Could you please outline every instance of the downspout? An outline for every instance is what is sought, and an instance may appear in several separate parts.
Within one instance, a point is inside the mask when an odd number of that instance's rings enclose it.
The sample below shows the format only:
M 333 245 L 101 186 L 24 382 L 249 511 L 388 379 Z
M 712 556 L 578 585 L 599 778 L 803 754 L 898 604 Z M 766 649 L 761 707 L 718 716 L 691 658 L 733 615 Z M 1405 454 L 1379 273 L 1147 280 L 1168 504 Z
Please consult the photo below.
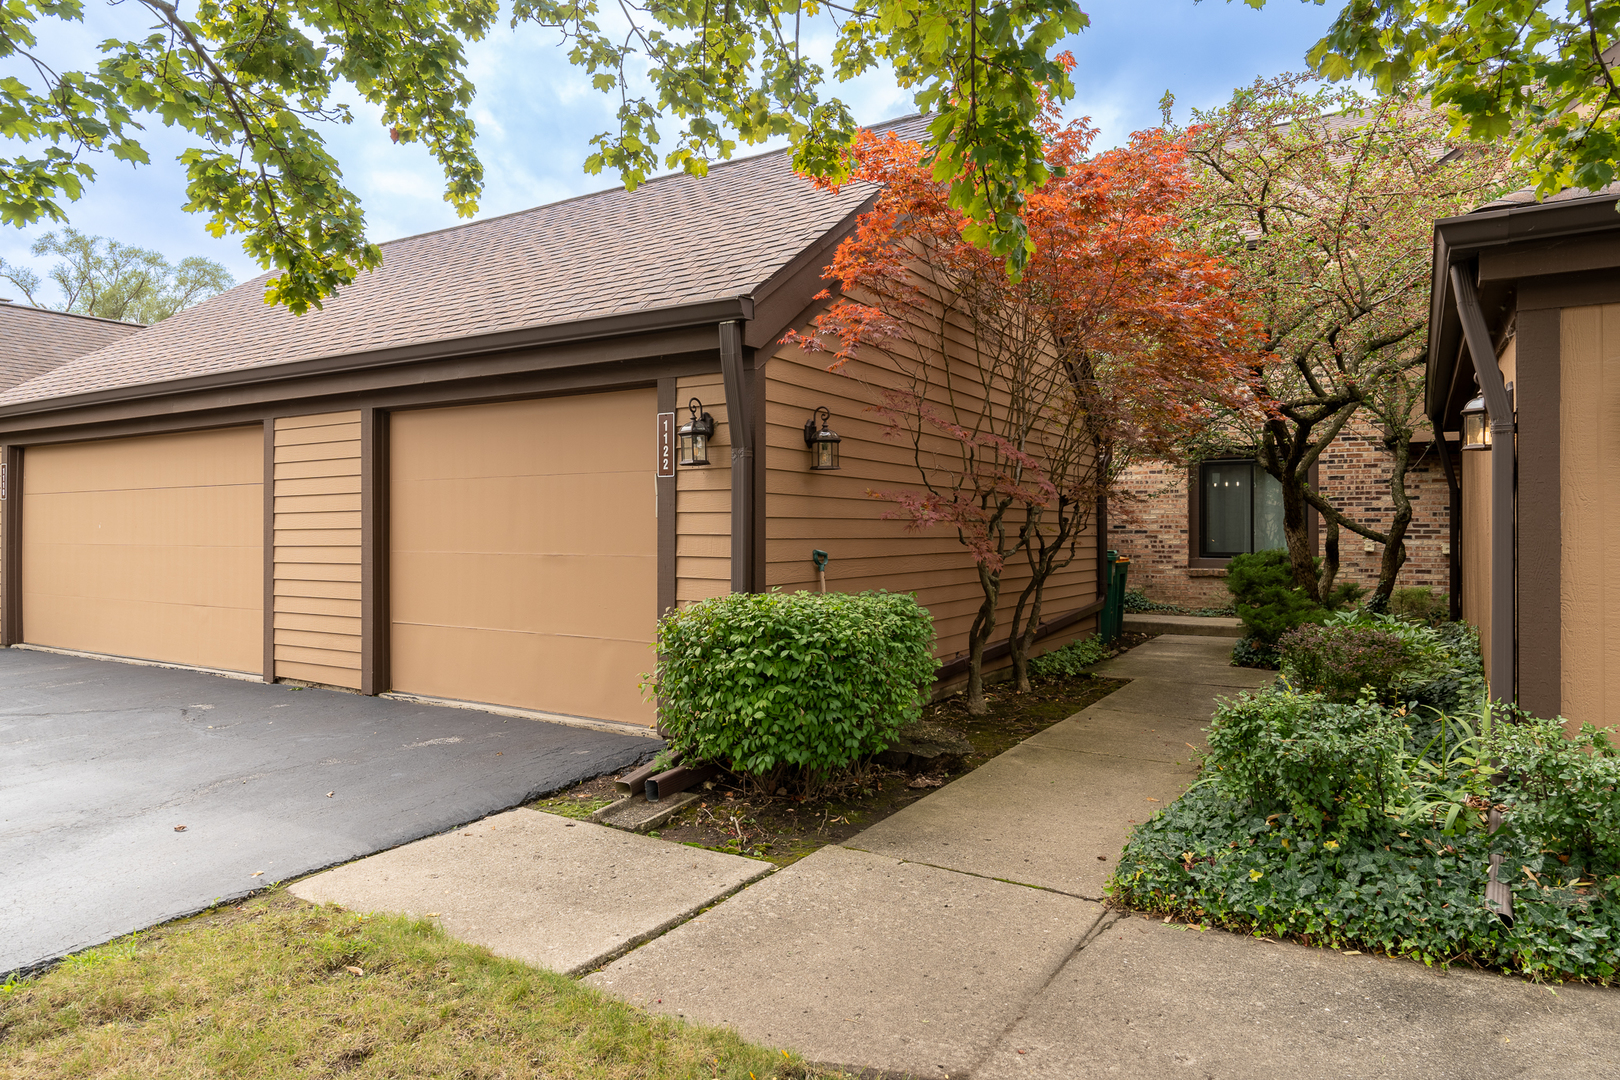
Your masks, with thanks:
M 755 509 L 754 465 L 756 425 L 744 367 L 742 321 L 719 323 L 719 348 L 731 445 L 731 590 L 738 593 L 758 591 L 754 573 Z
M 1491 434 L 1490 561 L 1491 605 L 1491 644 L 1492 697 L 1499 702 L 1512 702 L 1516 697 L 1515 644 L 1516 640 L 1514 530 L 1515 426 L 1512 409 L 1471 276 L 1456 265 L 1450 266 L 1450 277 L 1463 333 L 1484 396 Z

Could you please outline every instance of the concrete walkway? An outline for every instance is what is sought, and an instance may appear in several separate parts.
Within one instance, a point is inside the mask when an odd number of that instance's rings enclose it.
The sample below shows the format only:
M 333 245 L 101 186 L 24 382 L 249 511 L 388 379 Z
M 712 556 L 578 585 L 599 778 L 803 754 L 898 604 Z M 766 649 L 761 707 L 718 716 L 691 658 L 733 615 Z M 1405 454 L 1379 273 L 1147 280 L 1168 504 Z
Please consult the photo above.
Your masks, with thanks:
M 794 1048 L 811 1059 L 905 1076 L 962 1078 L 1207 1077 L 1620 1077 L 1620 994 L 1575 986 L 1551 990 L 1514 979 L 1457 971 L 1443 975 L 1415 964 L 1198 931 L 1108 911 L 1100 902 L 1104 881 L 1132 825 L 1177 796 L 1193 776 L 1189 745 L 1198 745 L 1216 698 L 1264 684 L 1268 674 L 1229 667 L 1227 639 L 1165 635 L 1103 666 L 1100 673 L 1133 679 L 1128 686 L 839 846 L 823 849 L 617 960 L 585 981 L 656 1011 L 732 1025 L 748 1038 Z
M 1267 683 L 1270 674 L 1229 667 L 1229 639 L 1164 635 L 1099 668 L 1129 685 L 851 839 L 763 877 L 764 864 L 520 810 L 309 879 L 293 892 L 354 907 L 434 913 L 457 935 L 565 972 L 596 969 L 585 981 L 654 1011 L 733 1026 L 750 1039 L 795 1049 L 812 1060 L 906 1077 L 1068 1080 L 1087 1077 L 1332 1078 L 1620 1077 L 1620 993 L 1576 987 L 1549 988 L 1473 972 L 1438 973 L 1415 964 L 1194 930 L 1109 911 L 1102 889 L 1132 826 L 1178 796 L 1195 773 L 1190 759 L 1217 698 Z

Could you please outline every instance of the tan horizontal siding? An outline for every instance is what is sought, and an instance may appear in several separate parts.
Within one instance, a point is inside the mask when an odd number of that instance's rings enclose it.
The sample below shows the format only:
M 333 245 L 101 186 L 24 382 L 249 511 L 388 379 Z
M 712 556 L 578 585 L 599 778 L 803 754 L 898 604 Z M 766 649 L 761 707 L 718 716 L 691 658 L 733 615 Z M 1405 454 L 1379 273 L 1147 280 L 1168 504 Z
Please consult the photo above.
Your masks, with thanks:
M 309 417 L 283 418 L 276 420 L 274 459 L 274 657 L 277 677 L 359 689 L 361 676 L 360 533 L 361 452 L 359 412 L 346 412 Z
M 708 449 L 708 467 L 678 467 L 676 474 L 676 602 L 678 606 L 730 592 L 731 475 L 730 460 L 731 450 L 722 376 L 717 374 L 682 377 L 678 382 L 676 427 L 688 422 L 687 402 L 694 397 L 701 399 L 704 410 L 714 418 L 716 430 Z
M 974 559 L 949 527 L 910 531 L 904 521 L 883 516 L 897 507 L 872 492 L 920 489 L 919 448 L 924 463 L 947 467 L 961 455 L 957 441 L 925 431 L 915 443 L 909 434 L 886 438 L 889 428 L 871 407 L 880 401 L 883 387 L 902 384 L 892 361 L 877 354 L 862 355 L 837 372 L 826 370 L 831 358 L 781 346 L 766 366 L 767 586 L 789 590 L 817 588 L 811 549 L 828 551 L 827 588 L 851 592 L 875 589 L 913 593 L 934 618 L 938 655 L 947 662 L 965 652 L 968 630 L 983 599 Z M 1097 598 L 1094 523 L 1084 535 L 1071 564 L 1048 580 L 1042 599 L 1043 622 L 1091 604 Z M 820 404 L 832 411 L 830 427 L 841 436 L 839 472 L 812 472 L 803 439 L 803 423 Z M 970 325 L 955 316 L 939 340 L 953 359 L 956 385 L 981 396 L 985 393 L 975 363 Z M 994 641 L 1006 640 L 1010 616 L 1029 574 L 1021 553 L 1010 559 L 1003 574 Z M 1083 627 L 1053 638 L 1057 644 L 1093 627 L 1089 619 Z M 926 396 L 937 403 L 947 399 L 941 387 L 930 386 Z M 944 370 L 936 355 L 929 363 Z M 992 400 L 1004 396 L 991 387 Z

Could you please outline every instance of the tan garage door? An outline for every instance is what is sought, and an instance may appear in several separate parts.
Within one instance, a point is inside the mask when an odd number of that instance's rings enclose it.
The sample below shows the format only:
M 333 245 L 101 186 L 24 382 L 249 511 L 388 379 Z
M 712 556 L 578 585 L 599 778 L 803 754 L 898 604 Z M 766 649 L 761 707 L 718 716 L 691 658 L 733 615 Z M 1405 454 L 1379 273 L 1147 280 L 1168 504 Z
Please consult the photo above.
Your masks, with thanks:
M 23 636 L 27 643 L 235 671 L 263 671 L 263 427 L 257 426 L 32 448 L 24 451 L 21 572 Z
M 638 691 L 639 674 L 652 668 L 651 640 L 656 618 L 656 397 L 652 389 L 398 413 L 389 420 L 392 676 L 394 689 L 417 694 L 647 724 L 655 718 Z

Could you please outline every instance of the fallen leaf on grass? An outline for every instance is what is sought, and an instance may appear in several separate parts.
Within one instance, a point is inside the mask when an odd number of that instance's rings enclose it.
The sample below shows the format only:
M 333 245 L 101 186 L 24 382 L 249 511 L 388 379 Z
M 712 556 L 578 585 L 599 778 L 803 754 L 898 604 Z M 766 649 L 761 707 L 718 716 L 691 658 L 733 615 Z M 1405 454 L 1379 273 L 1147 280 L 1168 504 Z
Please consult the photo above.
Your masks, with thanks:
M 361 967 L 354 965 L 346 965 L 344 969 L 358 976 L 363 976 L 364 972 Z

